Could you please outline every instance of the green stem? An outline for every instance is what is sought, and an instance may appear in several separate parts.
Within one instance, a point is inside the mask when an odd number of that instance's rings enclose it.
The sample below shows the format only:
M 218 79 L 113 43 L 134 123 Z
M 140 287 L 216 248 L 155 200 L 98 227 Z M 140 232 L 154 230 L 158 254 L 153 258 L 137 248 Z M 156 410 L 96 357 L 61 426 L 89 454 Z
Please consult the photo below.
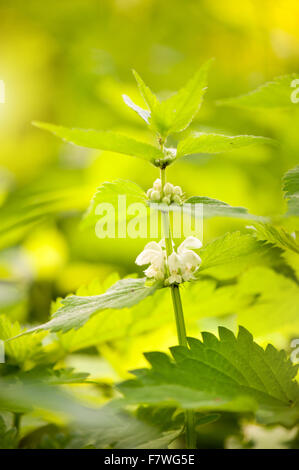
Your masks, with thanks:
M 186 329 L 183 310 L 179 286 L 174 284 L 175 285 L 171 285 L 171 293 L 176 324 L 179 345 L 186 347 L 188 347 Z M 188 410 L 185 415 L 186 429 L 186 440 L 188 449 L 196 449 L 196 439 L 194 415 L 193 410 Z M 171 231 L 169 217 L 169 212 L 162 212 L 162 221 L 164 228 L 166 252 L 168 258 L 173 251 Z M 166 174 L 165 169 L 160 169 L 162 189 L 163 189 L 166 182 Z

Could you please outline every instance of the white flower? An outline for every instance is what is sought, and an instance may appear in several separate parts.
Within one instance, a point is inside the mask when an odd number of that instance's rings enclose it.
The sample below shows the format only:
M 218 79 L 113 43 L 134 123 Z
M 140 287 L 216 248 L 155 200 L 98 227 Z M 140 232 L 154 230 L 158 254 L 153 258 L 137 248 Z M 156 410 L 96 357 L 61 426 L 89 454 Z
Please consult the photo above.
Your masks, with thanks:
M 150 242 L 145 246 L 144 250 L 140 253 L 136 259 L 136 264 L 141 266 L 147 264 L 151 263 L 155 265 L 156 266 L 160 266 L 162 262 L 162 260 L 164 261 L 163 251 L 161 246 L 158 243 L 154 242 Z
M 162 248 L 161 244 L 154 242 L 150 242 L 145 246 L 144 250 L 140 253 L 136 259 L 136 264 L 141 266 L 143 265 L 150 264 L 150 266 L 144 271 L 146 276 L 150 278 L 153 278 L 157 280 L 163 280 L 165 276 L 165 252 Z
M 202 246 L 200 240 L 194 237 L 190 236 L 179 246 L 177 252 L 173 251 L 167 259 L 165 245 L 165 239 L 162 239 L 159 243 L 153 242 L 148 243 L 136 259 L 136 264 L 140 265 L 151 264 L 144 272 L 148 278 L 153 278 L 156 280 L 164 280 L 165 285 L 178 284 L 184 281 L 188 281 L 192 279 L 195 272 L 201 263 L 201 258 L 192 250 L 190 248 L 196 249 Z M 172 245 L 174 248 L 174 244 L 172 241 Z

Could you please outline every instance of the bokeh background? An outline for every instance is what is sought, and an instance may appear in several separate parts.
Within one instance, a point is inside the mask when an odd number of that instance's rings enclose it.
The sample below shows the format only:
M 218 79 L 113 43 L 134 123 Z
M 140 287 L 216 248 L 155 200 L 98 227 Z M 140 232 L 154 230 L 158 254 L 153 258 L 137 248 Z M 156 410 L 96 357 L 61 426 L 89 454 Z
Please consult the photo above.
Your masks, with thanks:
M 254 214 L 271 215 L 282 213 L 285 209 L 281 185 L 281 176 L 298 162 L 298 111 L 248 111 L 216 106 L 217 99 L 241 94 L 274 77 L 299 70 L 299 3 L 295 0 L 225 0 L 80 0 L 22 1 L 0 1 L 0 78 L 6 83 L 6 103 L 0 105 L 0 311 L 23 322 L 40 322 L 48 318 L 51 301 L 72 292 L 96 278 L 102 281 L 114 270 L 124 275 L 135 271 L 134 260 L 145 240 L 98 240 L 93 232 L 80 230 L 79 224 L 81 217 L 97 187 L 104 181 L 120 178 L 132 179 L 147 189 L 157 176 L 157 170 L 138 159 L 73 147 L 32 126 L 32 120 L 47 121 L 68 126 L 118 130 L 148 141 L 153 139 L 137 116 L 126 107 L 121 97 L 124 92 L 141 104 L 131 71 L 136 69 L 153 90 L 163 97 L 184 84 L 203 62 L 211 57 L 216 58 L 210 72 L 209 87 L 203 107 L 192 125 L 193 129 L 232 134 L 253 134 L 278 138 L 280 148 L 258 147 L 219 156 L 181 161 L 169 169 L 169 180 L 183 187 L 187 195 L 204 195 L 246 207 Z M 244 229 L 244 223 L 218 219 L 205 224 L 204 232 L 205 242 L 229 230 Z

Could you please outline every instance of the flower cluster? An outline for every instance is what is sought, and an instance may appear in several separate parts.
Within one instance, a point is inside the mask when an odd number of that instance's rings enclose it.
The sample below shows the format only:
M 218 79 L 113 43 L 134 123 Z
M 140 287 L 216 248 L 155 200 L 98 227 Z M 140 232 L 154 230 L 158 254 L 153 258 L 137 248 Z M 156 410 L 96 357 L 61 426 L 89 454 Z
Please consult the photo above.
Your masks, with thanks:
M 179 284 L 185 281 L 190 281 L 201 263 L 201 258 L 191 249 L 198 249 L 202 247 L 201 241 L 195 237 L 190 236 L 179 245 L 177 252 L 173 251 L 167 258 L 164 239 L 159 242 L 152 242 L 148 243 L 136 259 L 136 264 L 140 266 L 150 264 L 150 265 L 144 272 L 147 278 L 158 280 L 163 280 L 165 285 Z
M 180 186 L 175 186 L 170 183 L 166 183 L 162 189 L 161 179 L 157 179 L 154 183 L 152 188 L 147 191 L 147 196 L 151 201 L 156 202 L 161 202 L 168 205 L 173 202 L 177 204 L 182 204 L 182 198 L 183 194 L 182 190 Z

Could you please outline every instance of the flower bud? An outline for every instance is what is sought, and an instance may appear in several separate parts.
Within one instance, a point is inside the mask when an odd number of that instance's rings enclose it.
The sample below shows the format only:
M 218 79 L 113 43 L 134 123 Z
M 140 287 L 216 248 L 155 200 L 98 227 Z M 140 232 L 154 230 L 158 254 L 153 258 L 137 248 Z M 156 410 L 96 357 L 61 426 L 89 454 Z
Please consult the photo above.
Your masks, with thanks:
M 151 194 L 151 200 L 154 201 L 159 201 L 161 199 L 161 195 L 160 191 L 154 190 L 153 190 Z
M 162 187 L 161 183 L 161 179 L 158 178 L 158 180 L 157 178 L 153 184 L 153 189 L 157 191 L 161 191 Z
M 153 193 L 153 188 L 152 188 L 148 189 L 148 190 L 146 194 L 149 199 L 151 199 L 152 191 Z
M 180 186 L 175 186 L 173 191 L 175 195 L 182 196 L 183 192 L 182 194 L 182 190 Z
M 164 194 L 167 196 L 171 196 L 173 194 L 173 190 L 174 188 L 172 184 L 170 183 L 166 183 L 164 186 Z
M 172 201 L 178 204 L 182 204 L 180 203 L 182 202 L 180 196 L 176 195 L 174 195 L 172 199 L 174 200 Z
M 168 205 L 171 203 L 171 200 L 169 196 L 165 196 L 164 198 L 163 196 L 162 202 Z

